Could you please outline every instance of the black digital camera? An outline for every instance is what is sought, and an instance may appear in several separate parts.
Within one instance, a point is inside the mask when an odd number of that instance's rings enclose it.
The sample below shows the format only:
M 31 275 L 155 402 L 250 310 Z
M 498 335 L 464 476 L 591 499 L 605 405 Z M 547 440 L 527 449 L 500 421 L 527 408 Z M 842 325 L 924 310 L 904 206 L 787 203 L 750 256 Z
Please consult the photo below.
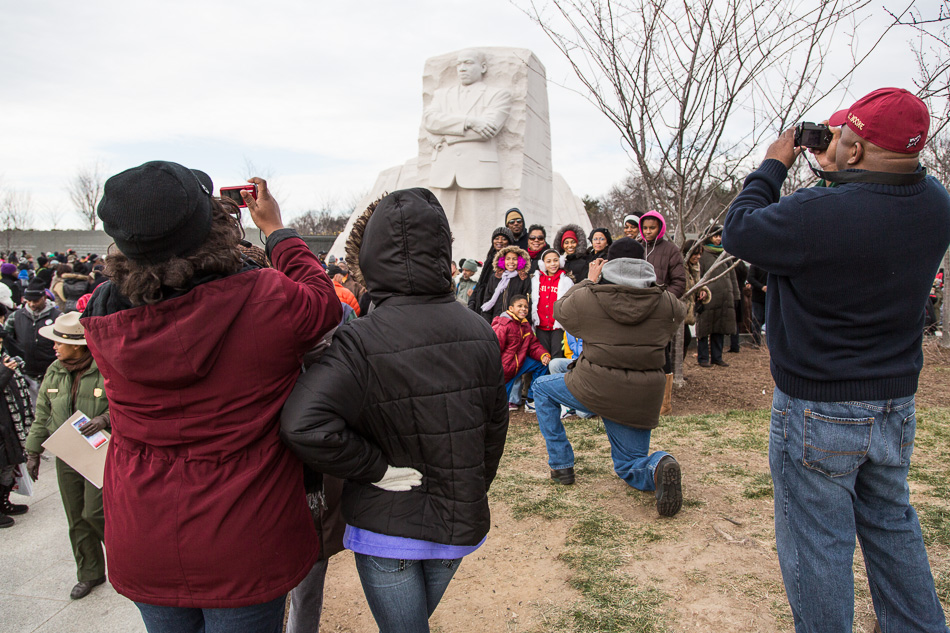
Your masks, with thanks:
M 827 149 L 833 138 L 833 134 L 828 125 L 811 123 L 812 122 L 801 122 L 795 129 L 794 145 L 797 147 L 802 147 L 821 151 Z

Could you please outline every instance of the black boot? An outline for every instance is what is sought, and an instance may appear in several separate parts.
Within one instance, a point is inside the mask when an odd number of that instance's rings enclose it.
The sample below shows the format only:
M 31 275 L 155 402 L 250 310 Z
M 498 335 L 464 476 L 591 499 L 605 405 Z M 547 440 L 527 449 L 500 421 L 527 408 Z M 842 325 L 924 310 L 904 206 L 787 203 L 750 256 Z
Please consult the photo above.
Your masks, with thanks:
M 5 514 L 0 513 L 0 529 L 10 527 L 14 525 L 14 520 L 8 516 L 4 515 Z
M 20 504 L 14 504 L 9 501 L 9 496 L 12 490 L 13 485 L 9 485 L 5 486 L 0 486 L 0 514 L 4 515 L 13 516 L 25 514 L 28 510 L 28 506 Z

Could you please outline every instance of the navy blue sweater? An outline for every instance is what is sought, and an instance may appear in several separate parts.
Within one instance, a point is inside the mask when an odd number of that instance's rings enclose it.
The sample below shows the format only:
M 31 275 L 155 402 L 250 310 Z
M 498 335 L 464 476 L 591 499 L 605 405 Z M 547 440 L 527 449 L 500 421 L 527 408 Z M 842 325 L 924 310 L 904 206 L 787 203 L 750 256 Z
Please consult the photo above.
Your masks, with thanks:
M 732 203 L 724 223 L 723 246 L 730 253 L 768 271 L 767 330 L 772 374 L 778 388 L 792 397 L 816 401 L 882 400 L 914 395 L 923 361 L 921 346 L 925 303 L 939 264 L 950 243 L 950 197 L 942 185 L 931 176 L 914 185 L 900 186 L 859 183 L 804 189 L 782 199 L 779 193 L 788 171 L 779 160 L 767 160 L 745 180 L 744 189 Z

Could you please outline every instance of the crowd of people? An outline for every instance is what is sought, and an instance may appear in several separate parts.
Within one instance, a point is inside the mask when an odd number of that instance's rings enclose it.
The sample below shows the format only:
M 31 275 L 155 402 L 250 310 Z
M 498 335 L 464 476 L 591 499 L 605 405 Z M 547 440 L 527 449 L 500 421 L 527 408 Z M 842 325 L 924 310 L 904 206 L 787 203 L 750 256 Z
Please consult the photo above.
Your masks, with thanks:
M 503 454 L 511 410 L 534 412 L 547 451 L 550 480 L 565 486 L 577 483 L 568 418 L 600 416 L 616 474 L 627 486 L 653 494 L 659 516 L 672 517 L 683 507 L 681 466 L 672 454 L 651 448 L 651 432 L 670 411 L 675 337 L 682 332 L 685 355 L 696 332 L 698 367 L 727 366 L 723 352 L 738 352 L 743 329 L 757 347 L 768 333 L 775 388 L 769 454 L 774 486 L 777 551 L 797 632 L 852 630 L 854 534 L 863 546 L 881 631 L 947 631 L 907 487 L 924 311 L 939 299 L 934 273 L 950 241 L 950 195 L 918 166 L 916 150 L 926 136 L 926 108 L 905 91 L 879 90 L 832 117 L 833 145 L 814 151 L 828 185 L 778 196 L 787 171 L 800 152 L 787 132 L 772 147 L 720 224 L 679 246 L 669 238 L 666 219 L 657 210 L 626 216 L 620 228 L 560 226 L 549 244 L 547 229 L 509 208 L 481 260 L 452 261 L 451 229 L 439 201 L 425 188 L 396 191 L 374 202 L 354 223 L 342 257 L 313 252 L 287 227 L 264 179 L 252 178 L 259 194 L 241 193 L 251 218 L 266 238 L 263 250 L 245 242 L 237 203 L 213 196 L 210 176 L 175 163 L 154 160 L 108 179 L 97 212 L 114 244 L 107 255 L 6 253 L 0 270 L 0 316 L 5 317 L 0 383 L 0 527 L 10 527 L 29 507 L 9 502 L 17 477 L 40 478 L 45 440 L 79 410 L 87 416 L 81 434 L 111 433 L 101 491 L 58 457 L 54 464 L 78 572 L 70 597 L 80 600 L 108 578 L 118 592 L 134 601 L 149 632 L 282 631 L 296 632 L 318 631 L 329 557 L 351 549 L 368 604 L 381 632 L 429 631 L 428 622 L 464 558 L 484 546 L 491 522 L 488 494 Z M 907 223 L 925 228 L 909 249 L 882 248 Z M 829 283 L 827 270 L 845 269 L 845 262 L 867 268 Z M 897 299 L 871 304 L 853 285 Z M 871 265 L 867 252 L 890 258 Z

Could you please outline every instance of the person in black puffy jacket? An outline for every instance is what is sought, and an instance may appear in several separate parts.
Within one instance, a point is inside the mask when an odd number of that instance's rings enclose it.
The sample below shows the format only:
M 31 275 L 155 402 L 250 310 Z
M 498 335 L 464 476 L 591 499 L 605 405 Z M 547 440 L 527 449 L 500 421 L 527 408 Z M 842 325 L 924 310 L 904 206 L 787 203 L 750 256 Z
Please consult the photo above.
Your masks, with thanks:
M 491 525 L 487 494 L 504 448 L 508 422 L 507 399 L 498 343 L 489 324 L 453 298 L 451 276 L 451 233 L 443 210 L 433 194 L 424 188 L 392 192 L 373 205 L 356 221 L 346 247 L 349 273 L 372 294 L 376 307 L 370 314 L 339 327 L 326 354 L 301 377 L 282 411 L 281 436 L 308 468 L 346 480 L 341 504 L 347 525 L 343 544 L 355 552 L 357 567 L 367 600 L 381 631 L 428 631 L 428 621 L 461 561 L 483 543 Z

